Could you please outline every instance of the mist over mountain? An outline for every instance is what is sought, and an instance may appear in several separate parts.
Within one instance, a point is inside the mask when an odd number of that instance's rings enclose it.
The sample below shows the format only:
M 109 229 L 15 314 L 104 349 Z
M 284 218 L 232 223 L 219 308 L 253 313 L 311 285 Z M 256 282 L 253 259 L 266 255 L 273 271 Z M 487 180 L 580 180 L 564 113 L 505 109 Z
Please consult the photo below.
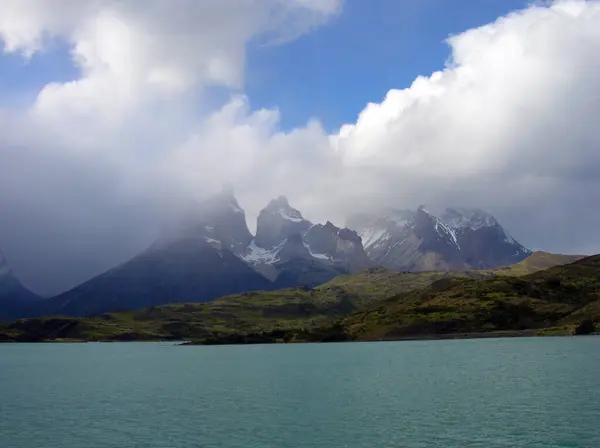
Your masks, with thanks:
M 373 267 L 382 267 L 395 271 L 447 271 L 471 269 L 489 269 L 513 264 L 526 258 L 532 253 L 512 237 L 493 216 L 479 209 L 447 208 L 439 218 L 422 206 L 414 210 L 386 208 L 375 214 L 359 214 L 349 217 L 346 228 L 337 227 L 329 220 L 323 224 L 311 222 L 282 195 L 271 200 L 258 214 L 255 234 L 250 233 L 244 212 L 231 188 L 227 187 L 202 201 L 190 203 L 185 212 L 174 215 L 168 225 L 164 226 L 153 243 L 133 257 L 69 290 L 42 302 L 33 312 L 29 304 L 37 297 L 22 287 L 2 256 L 0 266 L 0 286 L 5 285 L 4 304 L 4 318 L 41 314 L 85 316 L 179 302 L 208 302 L 229 294 L 293 287 L 315 287 L 339 275 L 358 273 Z
M 22 284 L 14 275 L 11 268 L 2 251 L 0 249 L 0 321 L 10 319 L 16 316 L 30 314 L 42 300 L 42 298 L 26 288 Z

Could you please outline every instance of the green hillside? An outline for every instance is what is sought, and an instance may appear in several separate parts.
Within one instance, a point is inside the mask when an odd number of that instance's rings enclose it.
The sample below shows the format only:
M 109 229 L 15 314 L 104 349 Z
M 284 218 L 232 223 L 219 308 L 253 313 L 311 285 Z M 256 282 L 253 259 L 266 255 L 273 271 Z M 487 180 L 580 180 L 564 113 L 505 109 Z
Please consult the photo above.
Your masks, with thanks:
M 213 302 L 202 304 L 175 304 L 120 313 L 110 313 L 91 318 L 78 318 L 56 317 L 19 320 L 13 323 L 0 323 L 0 340 L 104 340 L 213 339 L 234 335 L 303 329 L 314 333 L 317 329 L 324 328 L 349 315 L 343 322 L 352 337 L 376 337 L 387 332 L 379 321 L 370 320 L 363 326 L 357 325 L 358 316 L 372 316 L 359 311 L 367 308 L 373 314 L 372 306 L 389 308 L 388 313 L 403 312 L 403 306 L 420 300 L 421 295 L 408 293 L 430 287 L 439 289 L 441 285 L 462 285 L 466 292 L 473 285 L 480 284 L 476 280 L 494 277 L 498 275 L 509 276 L 525 271 L 532 272 L 550 263 L 565 261 L 564 256 L 548 256 L 537 253 L 518 265 L 497 271 L 395 273 L 382 269 L 371 269 L 359 274 L 338 277 L 331 281 L 314 289 L 297 288 L 266 292 L 252 292 L 224 297 Z M 503 283 L 505 278 L 496 280 Z M 430 313 L 432 318 L 438 316 Z M 472 307 L 465 310 L 469 313 Z
M 526 275 L 553 267 L 571 263 L 586 257 L 582 255 L 572 255 L 554 254 L 542 251 L 534 252 L 534 253 L 522 261 L 506 267 L 493 270 L 487 272 L 497 275 L 521 276 Z
M 425 289 L 395 296 L 367 307 L 342 319 L 341 324 L 344 333 L 352 339 L 364 340 L 379 339 L 394 339 L 412 335 L 428 335 L 550 329 L 546 331 L 569 332 L 584 320 L 600 321 L 600 255 L 579 260 L 569 265 L 555 267 L 520 277 L 500 277 L 482 280 L 463 278 L 444 279 L 435 282 Z

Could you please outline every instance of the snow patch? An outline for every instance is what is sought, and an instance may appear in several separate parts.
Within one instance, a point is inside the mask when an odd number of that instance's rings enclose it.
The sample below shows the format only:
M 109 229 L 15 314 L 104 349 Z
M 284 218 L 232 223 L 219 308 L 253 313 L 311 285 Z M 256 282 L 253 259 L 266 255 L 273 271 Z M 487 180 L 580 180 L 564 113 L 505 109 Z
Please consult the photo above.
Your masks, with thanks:
M 238 206 L 234 204 L 230 203 L 229 205 L 231 209 L 234 213 L 238 213 L 245 214 L 245 212 Z
M 478 209 L 460 208 L 451 208 L 446 210 L 443 216 L 443 221 L 450 227 L 455 229 L 462 228 L 468 228 L 472 230 L 476 230 L 487 227 L 494 227 L 498 224 L 495 218 L 490 214 Z
M 304 242 L 304 247 L 308 250 L 309 254 L 314 258 L 323 260 L 327 260 L 331 261 L 333 259 L 332 258 L 325 254 L 315 253 L 313 253 L 309 245 L 305 243 Z
M 402 244 L 406 239 L 406 238 L 399 241 L 392 245 L 380 259 L 379 261 L 380 263 L 388 256 L 390 252 L 398 246 Z
M 221 241 L 218 240 L 213 238 L 208 237 L 204 237 L 205 241 L 214 248 L 220 250 L 222 249 L 222 245 Z
M 300 222 L 304 221 L 301 214 L 297 210 L 291 209 L 286 209 L 282 208 L 278 210 L 278 211 L 281 217 L 286 220 L 294 222 Z
M 279 261 L 278 254 L 282 244 L 279 245 L 272 249 L 265 249 L 260 247 L 256 245 L 254 239 L 248 247 L 245 254 L 241 255 L 240 258 L 249 263 L 254 264 L 271 264 Z
M 450 238 L 456 247 L 460 250 L 462 250 L 458 242 L 456 234 L 454 230 L 445 224 L 440 220 L 434 217 L 435 221 L 435 230 L 442 238 L 446 238 L 446 236 L 450 236 Z
M 382 238 L 386 232 L 386 229 L 376 229 L 368 228 L 362 232 L 359 236 L 361 237 L 363 245 L 365 249 L 373 245 Z

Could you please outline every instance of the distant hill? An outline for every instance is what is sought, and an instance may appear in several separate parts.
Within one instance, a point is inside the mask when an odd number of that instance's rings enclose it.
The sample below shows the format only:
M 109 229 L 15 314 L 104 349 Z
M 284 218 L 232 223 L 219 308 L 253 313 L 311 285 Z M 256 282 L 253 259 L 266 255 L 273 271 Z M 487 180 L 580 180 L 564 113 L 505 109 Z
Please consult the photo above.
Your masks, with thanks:
M 583 255 L 570 255 L 556 254 L 540 251 L 536 251 L 525 259 L 517 263 L 507 266 L 487 271 L 495 275 L 505 275 L 516 276 L 525 275 L 556 266 L 569 264 L 586 257 Z
M 71 339 L 148 340 L 182 338 L 200 339 L 218 337 L 225 335 L 303 328 L 312 329 L 326 326 L 343 317 L 391 297 L 426 288 L 435 282 L 451 280 L 454 275 L 470 279 L 483 279 L 495 277 L 491 271 L 396 273 L 378 267 L 357 274 L 337 277 L 331 281 L 315 288 L 295 288 L 273 291 L 257 291 L 227 296 L 209 303 L 193 303 L 158 306 L 120 313 L 106 313 L 94 318 L 46 318 L 22 320 L 14 323 L 0 324 L 0 339 L 42 340 L 47 339 Z M 504 269 L 503 274 L 509 277 L 511 272 L 521 272 L 523 268 L 534 272 L 543 263 L 532 261 L 517 269 Z M 567 260 L 562 256 L 552 257 L 535 253 L 531 257 L 535 260 L 542 258 L 548 263 Z

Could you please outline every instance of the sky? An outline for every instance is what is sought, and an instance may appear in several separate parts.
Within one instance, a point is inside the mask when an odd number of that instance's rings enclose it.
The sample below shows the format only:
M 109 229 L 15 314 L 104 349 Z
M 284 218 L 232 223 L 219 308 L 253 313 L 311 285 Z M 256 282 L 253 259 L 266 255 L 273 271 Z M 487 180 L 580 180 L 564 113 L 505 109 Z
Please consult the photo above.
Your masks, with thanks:
M 48 295 L 63 291 L 133 256 L 152 242 L 162 224 L 194 200 L 216 192 L 224 182 L 232 183 L 252 229 L 259 210 L 282 193 L 310 220 L 343 225 L 347 215 L 386 207 L 415 207 L 423 203 L 433 210 L 449 206 L 479 207 L 491 212 L 512 235 L 529 248 L 555 252 L 592 254 L 600 252 L 600 134 L 597 123 L 600 110 L 600 1 L 427 0 L 145 0 L 1 0 L 0 13 L 0 248 L 21 280 L 35 291 Z

